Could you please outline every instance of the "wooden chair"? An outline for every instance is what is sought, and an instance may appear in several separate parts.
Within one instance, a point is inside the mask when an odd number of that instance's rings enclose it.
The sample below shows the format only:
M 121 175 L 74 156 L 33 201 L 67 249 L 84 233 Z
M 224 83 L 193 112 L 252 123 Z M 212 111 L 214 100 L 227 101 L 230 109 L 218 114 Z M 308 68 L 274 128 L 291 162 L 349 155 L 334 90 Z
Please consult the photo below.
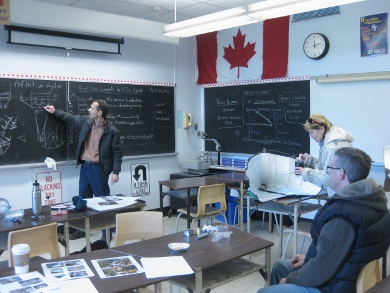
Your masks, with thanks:
M 219 184 L 200 186 L 198 190 L 197 201 L 197 206 L 190 207 L 190 215 L 188 215 L 192 217 L 192 224 L 197 220 L 205 218 L 210 219 L 215 218 L 220 215 L 223 217 L 227 226 L 227 220 L 225 214 L 227 207 L 225 195 L 225 184 Z M 180 217 L 184 214 L 188 216 L 186 209 L 178 209 L 179 214 L 176 223 L 176 233 L 178 229 L 178 225 Z M 219 203 L 219 207 L 213 207 L 212 204 L 216 204 Z
M 61 255 L 57 235 L 57 223 L 53 223 L 49 224 L 10 232 L 8 239 L 8 250 L 10 254 L 9 259 L 9 266 L 12 267 L 13 265 L 13 260 L 12 256 L 11 249 L 15 244 L 22 244 L 24 243 L 30 245 L 30 256 L 37 256 L 49 253 L 51 258 L 56 258 L 61 257 Z
M 372 287 L 377 283 L 381 281 L 381 259 L 376 259 L 365 265 L 362 269 L 358 277 L 356 284 L 356 293 L 363 293 L 365 292 Z
M 124 245 L 126 241 L 133 240 L 141 240 L 153 238 L 165 235 L 164 234 L 164 230 L 163 213 L 154 211 L 138 211 L 136 212 L 131 212 L 116 214 L 116 230 L 114 242 L 115 242 L 115 246 Z
M 131 212 L 116 214 L 116 231 L 114 241 L 114 246 L 124 245 L 126 241 L 135 240 L 143 240 L 163 236 L 164 234 L 164 228 L 163 213 L 155 211 L 137 211 L 135 212 Z M 159 284 L 155 284 L 155 291 L 152 291 L 147 288 L 140 288 L 136 291 L 140 293 L 147 292 L 158 292 L 157 288 L 161 287 L 161 283 L 157 283 Z

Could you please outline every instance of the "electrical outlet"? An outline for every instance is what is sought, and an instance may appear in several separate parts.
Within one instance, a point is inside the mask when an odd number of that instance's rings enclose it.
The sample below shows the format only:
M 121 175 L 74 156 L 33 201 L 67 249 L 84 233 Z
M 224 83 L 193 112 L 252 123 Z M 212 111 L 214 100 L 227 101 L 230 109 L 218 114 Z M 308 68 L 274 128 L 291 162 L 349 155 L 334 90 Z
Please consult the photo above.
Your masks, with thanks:
M 194 130 L 197 131 L 198 131 L 198 124 L 196 122 L 194 125 Z

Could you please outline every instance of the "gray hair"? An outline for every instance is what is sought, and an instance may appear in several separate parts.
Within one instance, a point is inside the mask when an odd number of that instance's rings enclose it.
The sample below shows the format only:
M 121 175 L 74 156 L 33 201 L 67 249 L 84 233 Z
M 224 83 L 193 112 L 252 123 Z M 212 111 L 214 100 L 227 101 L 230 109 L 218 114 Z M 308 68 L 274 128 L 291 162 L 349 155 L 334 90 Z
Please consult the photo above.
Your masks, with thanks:
M 336 167 L 344 169 L 345 173 L 347 174 L 348 180 L 351 183 L 361 180 L 366 179 L 370 172 L 372 161 L 369 155 L 363 151 L 359 149 L 350 147 L 343 147 L 335 151 L 335 156 L 339 157 L 337 158 Z

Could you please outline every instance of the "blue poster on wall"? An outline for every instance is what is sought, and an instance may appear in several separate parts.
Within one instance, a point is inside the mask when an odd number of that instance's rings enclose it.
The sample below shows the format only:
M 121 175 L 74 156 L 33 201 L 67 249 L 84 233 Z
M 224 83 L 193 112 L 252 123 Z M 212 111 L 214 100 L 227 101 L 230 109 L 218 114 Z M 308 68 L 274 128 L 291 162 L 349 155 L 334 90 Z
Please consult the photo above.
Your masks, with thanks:
M 368 56 L 388 54 L 388 13 L 383 13 L 379 14 L 362 17 L 360 19 L 360 32 L 361 54 L 362 57 Z

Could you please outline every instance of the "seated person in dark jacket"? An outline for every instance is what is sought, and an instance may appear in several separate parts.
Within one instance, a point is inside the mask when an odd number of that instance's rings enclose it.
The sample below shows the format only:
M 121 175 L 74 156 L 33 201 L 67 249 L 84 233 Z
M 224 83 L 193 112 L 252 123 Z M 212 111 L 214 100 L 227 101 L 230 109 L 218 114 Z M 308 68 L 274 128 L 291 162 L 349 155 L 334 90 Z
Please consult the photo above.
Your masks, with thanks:
M 390 243 L 390 214 L 387 208 L 387 198 L 383 188 L 372 179 L 367 177 L 370 171 L 372 161 L 366 153 L 356 148 L 345 147 L 336 150 L 334 158 L 331 165 L 326 167 L 330 177 L 330 187 L 336 192 L 317 213 L 314 219 L 311 230 L 312 242 L 306 255 L 296 255 L 290 260 L 277 260 L 273 267 L 271 277 L 271 286 L 260 289 L 257 293 L 288 293 L 303 292 L 316 293 L 321 292 L 350 293 L 356 291 L 356 282 L 361 269 L 368 263 L 385 255 Z

